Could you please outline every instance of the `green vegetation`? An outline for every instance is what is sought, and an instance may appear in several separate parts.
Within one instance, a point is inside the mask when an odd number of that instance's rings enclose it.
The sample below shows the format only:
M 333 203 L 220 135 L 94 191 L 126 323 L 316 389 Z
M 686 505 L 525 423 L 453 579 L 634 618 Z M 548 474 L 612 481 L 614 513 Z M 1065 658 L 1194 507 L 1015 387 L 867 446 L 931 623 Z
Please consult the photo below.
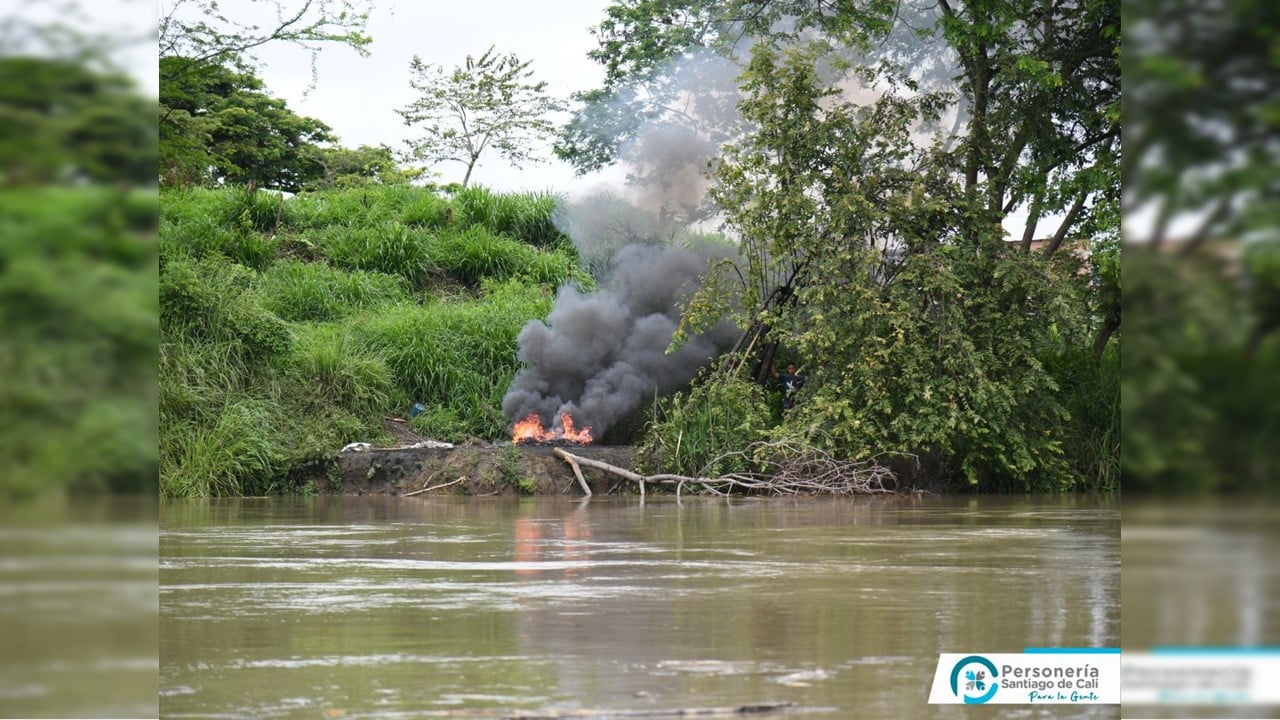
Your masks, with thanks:
M 724 461 L 722 455 L 740 450 L 756 441 L 768 440 L 778 420 L 778 413 L 765 390 L 751 379 L 721 370 L 721 375 L 705 372 L 686 393 L 678 393 L 658 403 L 644 442 L 638 453 L 640 466 L 647 474 L 674 473 L 697 477 L 711 477 L 750 469 L 733 464 L 742 460 Z
M 6 28 L 17 23 L 0 60 L 0 292 L 0 481 L 0 500 L 74 494 L 156 492 L 156 218 L 155 165 L 155 103 L 139 93 L 130 79 L 100 60 L 107 50 L 103 37 L 77 34 L 69 25 L 57 31 L 19 15 L 5 18 Z
M 651 469 L 695 474 L 733 472 L 715 459 L 766 438 L 856 461 L 886 454 L 917 458 L 912 483 L 962 490 L 1032 492 L 1119 488 L 1119 16 L 1113 1 L 1085 0 L 1077 5 L 854 3 L 831 12 L 785 3 L 618 0 L 599 27 L 603 87 L 584 92 L 556 151 L 585 171 L 642 151 L 650 120 L 712 141 L 710 204 L 663 207 L 664 219 L 692 218 L 714 205 L 744 261 L 718 263 L 687 305 L 675 343 L 729 316 L 745 331 L 741 349 L 680 393 L 657 402 L 641 454 Z M 298 116 L 268 93 L 239 53 L 259 41 L 333 42 L 364 50 L 363 14 L 326 25 L 323 17 L 259 32 L 165 23 L 162 33 L 177 39 L 161 59 L 160 394 L 161 491 L 171 495 L 288 492 L 291 474 L 353 439 L 378 440 L 383 416 L 423 403 L 411 427 L 443 440 L 498 436 L 506 427 L 499 402 L 517 368 L 515 337 L 527 320 L 547 315 L 557 284 L 583 282 L 607 267 L 609 256 L 581 258 L 552 221 L 561 200 L 548 194 L 497 194 L 468 184 L 480 154 L 491 148 L 516 163 L 532 159 L 527 139 L 548 133 L 551 102 L 519 58 L 490 51 L 450 73 L 414 58 L 412 87 L 422 96 L 400 114 L 428 133 L 412 145 L 418 161 L 464 163 L 467 174 L 451 194 L 413 186 L 386 147 L 340 148 L 323 122 Z M 738 93 L 690 91 L 678 60 L 736 57 Z M 795 360 L 808 379 L 792 408 L 781 410 L 770 371 Z M 633 178 L 669 184 L 664 164 L 641 162 Z M 1261 254 L 1252 261 L 1260 279 L 1280 264 Z M 215 3 L 196 4 L 205 18 L 218 18 Z M 846 93 L 852 81 L 877 93 Z M 1252 444 L 1237 451 L 1264 458 Z
M 300 491 L 289 480 L 291 470 L 323 460 L 349 441 L 382 439 L 384 416 L 403 415 L 414 401 L 427 407 L 410 425 L 424 435 L 445 440 L 500 436 L 507 428 L 499 403 L 517 368 L 515 338 L 524 323 L 548 313 L 555 286 L 572 275 L 584 277 L 570 246 L 548 232 L 554 205 L 541 196 L 501 196 L 474 188 L 452 199 L 421 188 L 392 186 L 324 191 L 286 199 L 263 190 L 186 188 L 164 191 L 160 216 L 160 490 L 167 495 L 251 494 Z M 534 229 L 537 247 L 503 231 L 510 227 Z M 503 230 L 484 224 L 499 217 Z
M 745 267 L 718 266 L 687 308 L 677 341 L 729 315 L 748 333 L 753 380 L 766 383 L 780 353 L 796 357 L 808 379 L 794 407 L 770 433 L 856 460 L 890 452 L 919 458 L 913 482 L 956 489 L 1033 492 L 1116 488 L 1118 384 L 1106 352 L 1119 338 L 1119 62 L 1119 6 L 1090 0 L 1070 9 L 1005 2 L 913 6 L 864 2 L 830 13 L 790 5 L 686 0 L 663 4 L 621 0 L 608 8 L 595 57 L 606 69 L 602 88 L 585 93 L 559 151 L 584 170 L 615 162 L 653 119 L 728 138 L 713 162 L 711 195 L 741 246 Z M 735 114 L 704 111 L 705 125 L 678 110 L 687 90 L 670 64 L 692 53 L 750 58 L 737 77 L 739 125 L 722 122 Z M 744 447 L 759 436 L 755 423 L 746 423 L 727 440 L 723 423 L 682 439 L 695 445 Z M 709 391 L 689 395 L 666 417 L 699 416 Z M 671 431 L 659 420 L 651 446 L 671 447 Z M 877 88 L 871 98 L 847 92 L 848 83 Z M 737 383 L 737 376 L 719 373 L 706 383 Z M 718 33 L 725 22 L 741 22 L 740 33 Z M 965 110 L 948 132 L 957 100 Z M 955 58 L 945 69 L 932 64 L 947 54 Z M 1091 253 L 1087 266 L 1075 256 L 1073 248 Z M 1003 228 L 1022 220 L 1009 242 Z
M 443 66 L 423 62 L 416 54 L 410 62 L 411 87 L 421 95 L 407 107 L 397 111 L 409 126 L 421 125 L 425 134 L 410 143 L 412 158 L 426 163 L 457 162 L 466 167 L 460 186 L 468 187 L 477 162 L 486 152 L 494 151 L 515 167 L 540 160 L 536 149 L 541 141 L 551 137 L 554 126 L 548 115 L 562 109 L 562 103 L 546 93 L 547 83 L 532 81 L 531 61 L 521 61 L 514 53 L 498 54 L 492 46 L 477 58 L 467 55 L 464 64 L 447 72 Z
M 536 484 L 534 480 L 523 472 L 523 454 L 519 447 L 513 445 L 504 448 L 498 455 L 498 472 L 502 482 L 515 485 L 522 494 L 532 494 L 536 489 Z
M 155 191 L 90 186 L 81 188 L 43 187 L 7 188 L 0 193 L 0 316 L 6 331 L 0 342 L 0 489 L 0 497 L 22 498 L 48 491 L 99 492 L 154 492 L 157 463 L 155 373 L 156 352 Z

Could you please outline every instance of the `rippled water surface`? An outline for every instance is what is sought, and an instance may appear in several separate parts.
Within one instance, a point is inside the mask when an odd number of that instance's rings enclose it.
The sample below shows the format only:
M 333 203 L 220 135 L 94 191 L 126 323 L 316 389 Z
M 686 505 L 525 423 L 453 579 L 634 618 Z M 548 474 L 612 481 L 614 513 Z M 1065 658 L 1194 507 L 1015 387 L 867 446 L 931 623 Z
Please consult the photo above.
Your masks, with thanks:
M 1119 511 L 1108 498 L 898 498 L 704 501 L 462 498 L 321 497 L 170 502 L 161 507 L 160 709 L 163 717 L 500 717 L 586 714 L 599 717 L 691 709 L 793 702 L 787 716 L 894 718 L 975 717 L 1119 717 L 1115 707 L 961 707 L 924 704 L 939 652 L 1016 652 L 1027 646 L 1119 646 Z

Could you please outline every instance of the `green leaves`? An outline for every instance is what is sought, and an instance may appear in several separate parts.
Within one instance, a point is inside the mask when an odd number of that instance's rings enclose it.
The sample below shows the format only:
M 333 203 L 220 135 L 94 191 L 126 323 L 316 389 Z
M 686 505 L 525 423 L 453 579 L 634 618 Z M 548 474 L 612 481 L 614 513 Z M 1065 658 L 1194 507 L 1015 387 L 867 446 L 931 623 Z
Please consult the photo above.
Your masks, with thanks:
M 419 162 L 430 163 L 449 161 L 461 163 L 466 169 L 461 184 L 466 187 L 479 157 L 492 149 L 516 167 L 542 160 L 536 149 L 539 141 L 550 138 L 553 127 L 548 115 L 561 109 L 561 103 L 546 94 L 546 82 L 534 82 L 531 61 L 521 61 L 513 52 L 501 56 L 491 47 L 478 58 L 468 55 L 463 65 L 447 71 L 441 66 L 425 63 L 417 55 L 410 61 L 411 85 L 421 96 L 407 107 L 397 111 L 409 126 L 420 126 L 425 131 L 422 137 L 409 143 L 412 157 Z
M 319 144 L 335 140 L 328 126 L 318 120 L 294 114 L 283 100 L 264 94 L 262 81 L 249 72 L 238 72 L 227 67 L 178 57 L 162 58 L 160 65 L 160 176 L 170 185 L 233 183 L 248 184 L 294 192 L 325 174 Z

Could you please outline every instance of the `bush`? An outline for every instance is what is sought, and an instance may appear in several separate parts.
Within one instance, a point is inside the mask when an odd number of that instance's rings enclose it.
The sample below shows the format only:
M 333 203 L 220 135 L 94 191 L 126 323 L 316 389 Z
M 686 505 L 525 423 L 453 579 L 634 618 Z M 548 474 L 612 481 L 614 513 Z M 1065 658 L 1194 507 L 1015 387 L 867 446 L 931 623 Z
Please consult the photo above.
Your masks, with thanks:
M 749 470 L 740 458 L 718 460 L 722 454 L 743 449 L 754 442 L 768 439 L 775 425 L 774 416 L 764 389 L 750 379 L 715 371 L 704 371 L 688 391 L 659 401 L 654 420 L 648 425 L 638 456 L 641 467 L 648 473 L 672 473 L 693 476 L 712 476 Z
M 1112 343 L 1100 362 L 1096 362 L 1091 352 L 1081 349 L 1049 357 L 1044 360 L 1046 369 L 1058 385 L 1058 394 L 1071 419 L 1059 434 L 1063 440 L 1064 455 L 1077 490 L 1113 491 L 1120 489 L 1120 354 L 1117 344 Z

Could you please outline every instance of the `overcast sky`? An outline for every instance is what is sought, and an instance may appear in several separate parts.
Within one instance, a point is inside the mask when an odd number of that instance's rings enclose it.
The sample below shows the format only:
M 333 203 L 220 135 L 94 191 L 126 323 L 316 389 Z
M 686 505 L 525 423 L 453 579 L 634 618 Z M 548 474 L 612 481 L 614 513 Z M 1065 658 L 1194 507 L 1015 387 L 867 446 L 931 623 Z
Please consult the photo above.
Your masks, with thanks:
M 565 99 L 572 92 L 599 86 L 604 70 L 585 55 L 597 45 L 589 28 L 602 20 L 609 0 L 557 0 L 548 3 L 513 0 L 471 0 L 467 2 L 380 0 L 366 28 L 373 41 L 367 58 L 344 46 L 332 45 L 321 52 L 317 61 L 318 85 L 305 95 L 312 78 L 308 51 L 283 43 L 268 44 L 255 54 L 261 62 L 260 75 L 272 95 L 285 99 L 293 111 L 328 123 L 345 147 L 385 144 L 400 151 L 406 139 L 420 135 L 420 131 L 405 126 L 396 109 L 406 107 L 416 95 L 410 87 L 409 61 L 416 54 L 425 61 L 452 68 L 463 63 L 468 54 L 478 56 L 491 46 L 532 62 L 535 80 L 546 80 L 550 94 Z M 471 181 L 499 190 L 547 190 L 577 194 L 600 184 L 600 178 L 575 178 L 573 168 L 553 158 L 549 145 L 542 154 L 549 162 L 516 170 L 494 153 L 483 155 Z M 230 17 L 259 18 L 264 24 L 274 17 L 270 4 L 248 0 L 221 0 L 220 9 Z M 436 167 L 441 182 L 461 181 L 465 168 L 459 163 L 444 163 Z M 298 0 L 286 0 L 289 7 Z

